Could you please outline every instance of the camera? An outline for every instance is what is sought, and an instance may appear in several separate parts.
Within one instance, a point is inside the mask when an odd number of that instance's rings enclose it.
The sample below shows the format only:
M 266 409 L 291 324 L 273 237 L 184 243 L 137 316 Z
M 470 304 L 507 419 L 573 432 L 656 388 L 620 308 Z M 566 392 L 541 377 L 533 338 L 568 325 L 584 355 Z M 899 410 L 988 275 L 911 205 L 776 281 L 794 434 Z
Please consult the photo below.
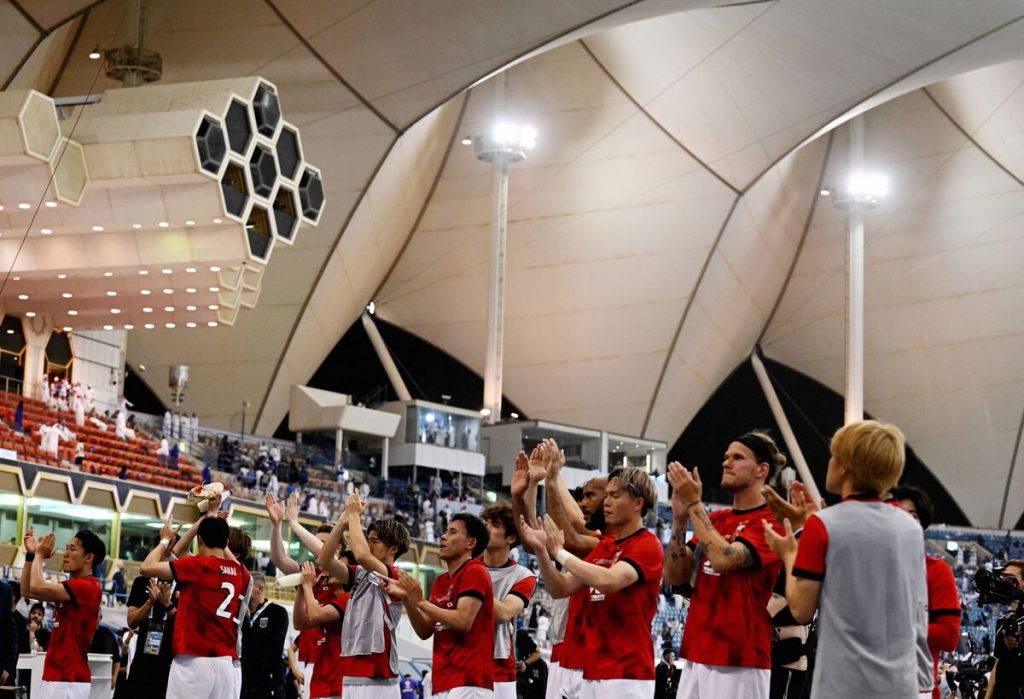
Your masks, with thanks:
M 974 583 L 979 595 L 979 603 L 984 604 L 1010 604 L 1016 601 L 1024 601 L 1024 593 L 1015 577 L 1004 575 L 1002 571 L 991 571 L 984 569 L 979 569 L 974 578 Z

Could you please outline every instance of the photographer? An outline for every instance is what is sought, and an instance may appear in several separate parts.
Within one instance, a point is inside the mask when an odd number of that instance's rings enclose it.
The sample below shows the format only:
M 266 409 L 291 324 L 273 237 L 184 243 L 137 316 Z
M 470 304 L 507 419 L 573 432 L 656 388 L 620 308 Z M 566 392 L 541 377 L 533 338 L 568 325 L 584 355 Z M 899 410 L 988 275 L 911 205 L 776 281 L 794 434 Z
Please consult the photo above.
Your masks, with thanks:
M 1024 639 L 1022 639 L 1022 626 L 1024 626 L 1024 611 L 1019 607 L 1024 587 L 1024 560 L 1015 560 L 1007 563 L 1003 570 L 1003 576 L 1015 580 L 1016 596 L 1010 604 L 1010 611 L 1000 619 L 996 637 L 995 652 L 996 663 L 992 671 L 985 699 L 1018 699 L 1024 691 Z

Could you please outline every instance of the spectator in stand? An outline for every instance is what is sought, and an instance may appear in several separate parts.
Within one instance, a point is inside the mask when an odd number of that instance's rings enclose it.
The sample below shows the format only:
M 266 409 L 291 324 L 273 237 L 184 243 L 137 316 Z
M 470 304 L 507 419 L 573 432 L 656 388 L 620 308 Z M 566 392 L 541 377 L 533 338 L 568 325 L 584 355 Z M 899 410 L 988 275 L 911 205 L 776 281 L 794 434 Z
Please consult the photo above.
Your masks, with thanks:
M 162 428 L 162 432 L 165 437 L 169 437 L 171 435 L 172 423 L 172 416 L 170 410 L 166 410 L 163 417 Z M 223 438 L 226 440 L 226 437 Z
M 180 452 L 179 442 L 175 441 L 170 450 L 168 458 L 168 467 L 173 470 L 177 471 L 179 466 Z
M 15 411 L 14 424 L 14 431 L 19 434 L 23 433 L 24 429 L 24 405 L 23 400 L 19 400 Z
M 36 602 L 31 606 L 27 623 L 18 641 L 19 653 L 44 652 L 48 649 L 51 632 L 44 627 L 45 613 L 45 605 L 41 602 Z
M 18 659 L 18 628 L 15 618 L 13 594 L 11 588 L 6 582 L 0 581 L 0 686 L 10 686 L 14 684 L 17 672 L 16 668 Z
M 210 484 L 213 480 L 212 470 L 209 463 L 205 463 L 202 473 L 202 484 Z
M 165 467 L 167 466 L 170 453 L 170 445 L 167 437 L 163 437 L 160 442 L 160 444 L 155 453 L 160 464 Z

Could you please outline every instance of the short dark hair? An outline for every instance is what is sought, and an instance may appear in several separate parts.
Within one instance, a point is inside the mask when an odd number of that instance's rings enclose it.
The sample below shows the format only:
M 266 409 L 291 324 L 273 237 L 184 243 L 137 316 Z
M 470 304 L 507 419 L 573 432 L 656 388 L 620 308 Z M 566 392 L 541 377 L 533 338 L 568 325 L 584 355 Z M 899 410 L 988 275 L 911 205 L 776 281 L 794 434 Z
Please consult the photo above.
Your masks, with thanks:
M 315 529 L 315 534 L 327 533 L 331 533 L 333 530 L 333 526 L 330 524 L 325 522 L 317 526 L 316 531 Z
M 393 519 L 379 519 L 372 522 L 367 529 L 367 535 L 371 532 L 375 532 L 382 542 L 389 547 L 394 546 L 397 548 L 395 556 L 396 560 L 406 553 L 409 549 L 410 537 L 408 531 L 405 526 Z
M 934 509 L 930 499 L 922 489 L 911 485 L 904 484 L 898 485 L 892 489 L 891 495 L 894 500 L 910 500 L 913 504 L 920 522 L 922 529 L 927 529 L 933 521 Z
M 29 612 L 30 614 L 38 608 L 42 612 L 45 614 L 45 605 L 41 602 L 37 601 L 30 606 Z
M 1014 559 L 1006 562 L 1003 567 L 1004 571 L 1008 567 L 1015 567 L 1019 569 L 1024 574 L 1024 559 Z
M 227 547 L 240 563 L 249 557 L 252 546 L 252 538 L 250 534 L 242 529 L 237 527 L 229 527 L 227 543 Z
M 480 516 L 483 521 L 501 525 L 505 528 L 506 536 L 515 536 L 515 541 L 509 546 L 514 548 L 520 543 L 518 530 L 517 529 L 513 511 L 511 506 L 507 504 L 494 504 L 486 507 L 482 510 Z
M 206 517 L 199 523 L 198 528 L 197 535 L 205 546 L 211 548 L 225 548 L 227 544 L 230 528 L 226 520 L 219 517 Z
M 472 557 L 478 557 L 485 551 L 489 540 L 489 531 L 483 520 L 476 516 L 467 512 L 461 512 L 451 516 L 451 522 L 462 521 L 467 532 L 467 537 L 475 540 L 475 544 L 472 551 Z
M 106 557 L 106 547 L 103 541 L 91 530 L 85 529 L 77 532 L 75 536 L 79 541 L 85 554 L 92 554 L 93 558 L 93 570 L 99 567 L 104 561 Z

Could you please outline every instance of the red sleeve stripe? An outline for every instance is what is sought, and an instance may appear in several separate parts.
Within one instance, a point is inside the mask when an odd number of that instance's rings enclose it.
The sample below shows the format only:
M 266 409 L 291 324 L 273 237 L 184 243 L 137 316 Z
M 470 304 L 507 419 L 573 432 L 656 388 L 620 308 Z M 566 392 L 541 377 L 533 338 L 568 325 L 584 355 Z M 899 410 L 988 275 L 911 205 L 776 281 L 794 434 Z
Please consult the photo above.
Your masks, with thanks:
M 794 567 L 792 573 L 794 576 L 806 579 L 819 581 L 823 581 L 825 576 L 824 572 L 815 572 L 800 568 Z

